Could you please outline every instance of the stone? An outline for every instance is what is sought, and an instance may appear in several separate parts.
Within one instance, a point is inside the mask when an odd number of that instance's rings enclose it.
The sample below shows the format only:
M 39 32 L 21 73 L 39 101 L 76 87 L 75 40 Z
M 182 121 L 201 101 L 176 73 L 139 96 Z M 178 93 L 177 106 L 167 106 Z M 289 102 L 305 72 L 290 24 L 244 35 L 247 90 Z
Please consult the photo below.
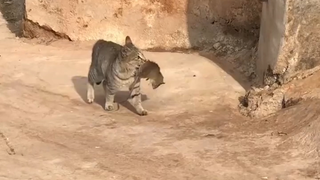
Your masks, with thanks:
M 221 44 L 218 42 L 213 45 L 214 49 L 219 50 L 221 48 Z

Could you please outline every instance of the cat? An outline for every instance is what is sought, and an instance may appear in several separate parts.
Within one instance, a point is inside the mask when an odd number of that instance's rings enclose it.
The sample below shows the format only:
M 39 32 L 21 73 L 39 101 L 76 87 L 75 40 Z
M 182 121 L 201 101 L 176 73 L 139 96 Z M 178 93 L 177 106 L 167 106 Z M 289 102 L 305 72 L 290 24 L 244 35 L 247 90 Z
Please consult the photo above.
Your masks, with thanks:
M 114 110 L 114 98 L 116 93 L 122 89 L 126 88 L 127 90 L 132 84 L 134 87 L 130 94 L 132 101 L 131 103 L 134 107 L 139 115 L 144 116 L 148 114 L 147 110 L 144 109 L 141 102 L 140 83 L 140 78 L 136 78 L 136 73 L 140 66 L 146 62 L 147 60 L 141 50 L 134 45 L 130 37 L 126 36 L 125 40 L 125 44 L 122 46 L 118 44 L 111 41 L 106 41 L 101 39 L 96 42 L 93 47 L 92 52 L 91 58 L 91 62 L 88 74 L 87 91 L 87 97 L 88 103 L 92 103 L 94 100 L 94 84 L 98 85 L 102 83 L 105 93 L 105 104 L 104 108 L 106 111 L 110 111 Z

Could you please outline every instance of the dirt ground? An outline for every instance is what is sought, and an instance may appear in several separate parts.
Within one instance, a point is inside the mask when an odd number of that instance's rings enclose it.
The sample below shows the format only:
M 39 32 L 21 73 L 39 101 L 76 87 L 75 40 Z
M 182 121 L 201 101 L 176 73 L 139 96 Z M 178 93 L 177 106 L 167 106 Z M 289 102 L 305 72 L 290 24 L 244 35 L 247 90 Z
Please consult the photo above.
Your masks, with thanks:
M 238 97 L 244 94 L 244 88 L 231 76 L 210 60 L 196 54 L 163 53 L 145 52 L 147 57 L 159 63 L 167 83 L 154 91 L 144 80 L 142 87 L 143 95 L 143 105 L 149 112 L 149 116 L 141 117 L 134 113 L 129 103 L 122 103 L 119 112 L 105 112 L 101 106 L 104 101 L 101 87 L 96 88 L 96 103 L 90 105 L 85 102 L 86 84 L 86 77 L 89 64 L 92 43 L 73 43 L 62 41 L 56 42 L 48 46 L 41 45 L 15 38 L 7 28 L 4 19 L 0 21 L 0 173 L 0 180 L 27 179 L 33 180 L 90 179 L 105 179 L 132 180 L 150 179 L 173 180 L 187 179 L 198 180 L 260 180 L 289 180 L 320 179 L 318 155 L 305 156 L 305 150 L 298 144 L 288 142 L 289 136 L 294 136 L 315 122 L 319 122 L 319 101 L 306 102 L 284 110 L 275 117 L 257 120 L 245 118 L 238 113 Z M 121 102 L 126 96 L 126 92 L 120 92 L 116 99 Z M 290 126 L 304 118 L 303 123 Z

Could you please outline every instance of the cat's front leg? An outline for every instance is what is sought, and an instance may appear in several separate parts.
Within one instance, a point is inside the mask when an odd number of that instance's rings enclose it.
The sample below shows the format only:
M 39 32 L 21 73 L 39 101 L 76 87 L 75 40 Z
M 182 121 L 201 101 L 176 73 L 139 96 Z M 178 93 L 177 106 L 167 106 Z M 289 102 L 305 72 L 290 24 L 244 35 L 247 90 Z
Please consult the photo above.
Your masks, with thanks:
M 104 109 L 107 111 L 113 111 L 114 109 L 114 104 L 115 92 L 111 90 L 110 89 L 108 86 L 106 81 L 103 82 L 103 86 L 105 93 L 105 104 Z
M 148 114 L 147 110 L 145 110 L 142 106 L 141 100 L 140 83 L 140 78 L 138 78 L 138 79 L 135 84 L 134 84 L 130 95 L 132 99 L 132 100 L 131 104 L 133 105 L 137 112 L 140 116 L 144 116 Z

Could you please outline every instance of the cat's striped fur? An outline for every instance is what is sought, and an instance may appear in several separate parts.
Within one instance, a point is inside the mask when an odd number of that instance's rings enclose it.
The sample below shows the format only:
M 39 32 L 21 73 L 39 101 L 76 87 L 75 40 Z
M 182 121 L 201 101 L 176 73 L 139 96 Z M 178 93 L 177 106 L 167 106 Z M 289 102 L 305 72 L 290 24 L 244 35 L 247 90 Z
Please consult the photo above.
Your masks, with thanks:
M 136 75 L 135 77 L 136 72 L 143 63 L 147 61 L 147 60 L 143 54 L 132 42 L 128 35 L 125 40 L 125 44 L 126 45 L 122 46 L 111 41 L 99 40 L 94 44 L 92 51 L 92 58 L 88 76 L 87 91 L 87 95 L 88 103 L 92 103 L 94 100 L 94 85 L 102 83 L 105 93 L 105 110 L 109 111 L 114 110 L 114 97 L 117 92 L 122 89 L 129 89 L 130 84 L 134 86 L 131 92 L 132 104 L 136 110 L 139 115 L 147 115 L 147 111 L 143 108 L 141 103 L 140 84 L 140 77 L 135 81 Z

